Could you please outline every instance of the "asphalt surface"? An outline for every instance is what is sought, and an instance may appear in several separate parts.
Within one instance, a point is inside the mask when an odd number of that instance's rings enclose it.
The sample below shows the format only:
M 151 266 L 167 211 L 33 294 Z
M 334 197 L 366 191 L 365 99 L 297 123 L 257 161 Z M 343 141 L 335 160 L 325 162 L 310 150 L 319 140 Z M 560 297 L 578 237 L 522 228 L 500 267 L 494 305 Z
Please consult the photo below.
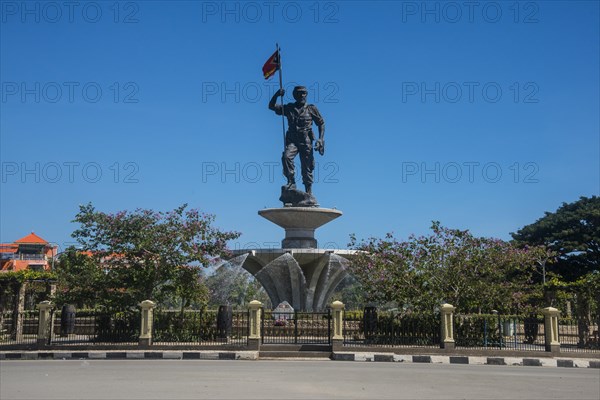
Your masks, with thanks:
M 596 369 L 508 366 L 452 365 L 315 361 L 291 361 L 129 360 L 64 360 L 12 361 L 2 360 L 0 364 L 0 399 L 212 399 L 512 399 L 600 399 L 600 370 Z

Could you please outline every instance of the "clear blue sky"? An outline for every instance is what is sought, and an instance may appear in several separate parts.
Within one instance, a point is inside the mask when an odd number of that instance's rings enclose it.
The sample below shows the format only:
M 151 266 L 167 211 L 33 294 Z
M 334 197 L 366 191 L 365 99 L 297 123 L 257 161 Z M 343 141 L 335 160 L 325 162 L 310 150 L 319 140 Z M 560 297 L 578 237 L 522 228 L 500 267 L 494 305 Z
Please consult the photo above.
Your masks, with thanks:
M 471 8 L 462 2 L 295 2 L 210 2 L 192 1 L 82 2 L 70 8 L 61 2 L 2 2 L 0 50 L 2 187 L 0 197 L 0 242 L 11 242 L 32 231 L 62 246 L 69 242 L 78 205 L 89 202 L 105 212 L 141 207 L 167 211 L 184 203 L 217 215 L 217 226 L 242 232 L 237 248 L 280 242 L 284 231 L 256 215 L 258 209 L 281 206 L 277 199 L 284 180 L 279 167 L 282 145 L 281 119 L 266 108 L 277 78 L 265 83 L 260 71 L 278 41 L 282 48 L 284 84 L 301 83 L 310 88 L 309 101 L 317 105 L 326 121 L 326 156 L 317 156 L 318 181 L 313 188 L 321 206 L 341 209 L 345 215 L 317 232 L 320 243 L 345 248 L 350 232 L 361 238 L 393 232 L 400 238 L 428 232 L 431 219 L 450 227 L 471 229 L 475 234 L 510 239 L 510 233 L 568 202 L 599 193 L 599 68 L 599 2 L 591 1 L 480 2 Z

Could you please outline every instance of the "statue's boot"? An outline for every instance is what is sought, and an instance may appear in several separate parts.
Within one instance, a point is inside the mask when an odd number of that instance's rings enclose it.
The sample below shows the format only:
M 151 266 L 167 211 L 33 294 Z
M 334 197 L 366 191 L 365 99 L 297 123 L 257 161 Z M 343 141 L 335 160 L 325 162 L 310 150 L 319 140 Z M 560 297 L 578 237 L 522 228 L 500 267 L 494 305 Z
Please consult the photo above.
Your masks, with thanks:
M 288 178 L 288 180 L 287 184 L 285 188 L 288 190 L 294 190 L 296 189 L 296 185 L 295 180 L 294 178 Z

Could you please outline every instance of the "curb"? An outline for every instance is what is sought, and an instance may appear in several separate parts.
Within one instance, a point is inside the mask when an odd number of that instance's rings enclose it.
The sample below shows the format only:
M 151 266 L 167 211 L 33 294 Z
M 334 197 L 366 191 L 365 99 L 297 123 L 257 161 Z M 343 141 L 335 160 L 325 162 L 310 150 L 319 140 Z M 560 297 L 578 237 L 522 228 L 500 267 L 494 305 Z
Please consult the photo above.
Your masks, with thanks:
M 451 364 L 476 365 L 494 365 L 517 366 L 551 367 L 572 368 L 593 368 L 600 369 L 600 360 L 596 360 L 579 358 L 565 358 L 561 357 L 557 358 L 501 357 L 465 356 L 412 355 L 382 354 L 363 352 L 349 353 L 351 352 L 334 352 L 331 358 L 336 361 L 389 362 L 412 363 Z
M 219 352 L 215 351 L 105 351 L 82 351 L 66 352 L 62 351 L 50 352 L 42 352 L 32 351 L 30 352 L 8 352 L 0 353 L 0 360 L 59 360 L 90 359 L 99 360 L 108 359 L 112 360 L 121 359 L 160 359 L 183 360 L 258 360 L 258 351 Z
M 580 358 L 566 358 L 562 357 L 554 358 L 505 357 L 426 355 L 402 355 L 386 353 L 354 352 L 333 352 L 330 360 L 337 361 L 417 363 L 442 364 L 487 365 L 549 367 L 570 368 L 591 368 L 600 369 L 600 360 L 596 360 Z M 77 360 L 81 359 L 100 360 L 112 360 L 123 359 L 132 360 L 141 359 L 145 360 L 154 359 L 185 360 L 259 360 L 259 351 L 253 351 L 222 352 L 216 351 L 77 351 L 71 352 L 59 351 L 51 352 L 26 351 L 22 352 L 0 352 L 0 360 Z

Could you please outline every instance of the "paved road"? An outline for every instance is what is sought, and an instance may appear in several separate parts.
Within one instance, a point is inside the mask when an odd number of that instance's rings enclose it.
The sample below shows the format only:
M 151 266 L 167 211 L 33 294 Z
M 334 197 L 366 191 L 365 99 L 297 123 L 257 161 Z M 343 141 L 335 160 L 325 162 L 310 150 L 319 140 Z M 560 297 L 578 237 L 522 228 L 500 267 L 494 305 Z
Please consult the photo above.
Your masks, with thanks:
M 194 398 L 211 399 L 410 399 L 600 399 L 600 370 L 509 366 L 484 366 L 313 361 L 234 361 L 158 360 L 51 360 L 47 361 L 0 361 L 0 399 L 190 399 Z

